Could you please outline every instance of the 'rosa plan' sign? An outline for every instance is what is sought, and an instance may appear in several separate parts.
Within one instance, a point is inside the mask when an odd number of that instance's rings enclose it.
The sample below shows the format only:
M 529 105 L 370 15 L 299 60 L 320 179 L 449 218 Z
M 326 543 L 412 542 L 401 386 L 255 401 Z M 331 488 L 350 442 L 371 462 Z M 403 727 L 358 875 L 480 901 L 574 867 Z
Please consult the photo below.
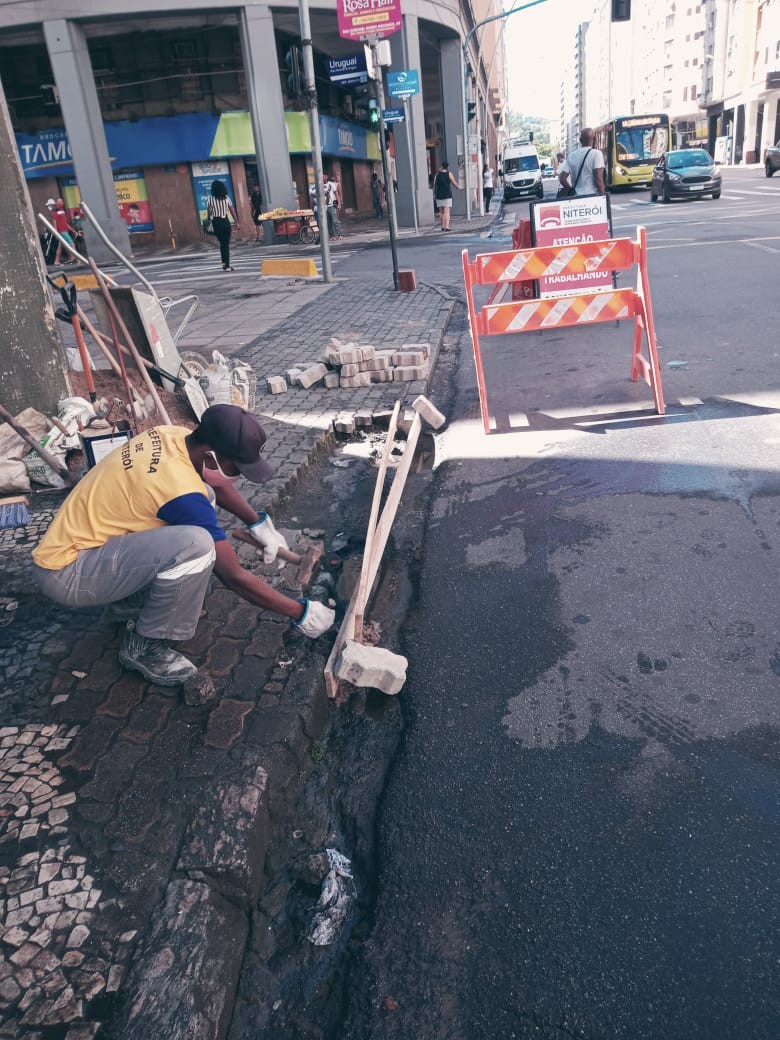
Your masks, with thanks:
M 364 40 L 372 38 L 385 38 L 402 29 L 402 16 L 400 0 L 337 0 L 338 28 L 340 37 L 349 40 Z

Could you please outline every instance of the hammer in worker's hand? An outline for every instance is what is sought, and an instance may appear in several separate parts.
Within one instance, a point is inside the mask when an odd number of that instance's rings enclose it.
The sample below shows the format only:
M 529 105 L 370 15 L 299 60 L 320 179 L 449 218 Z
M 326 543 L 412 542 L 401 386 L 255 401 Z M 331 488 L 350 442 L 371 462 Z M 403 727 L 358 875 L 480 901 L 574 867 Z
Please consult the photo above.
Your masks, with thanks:
M 279 547 L 277 554 L 278 558 L 286 562 L 297 565 L 301 563 L 302 556 L 284 547 Z M 231 532 L 234 538 L 251 546 L 256 549 L 260 548 L 257 541 L 247 532 L 240 529 L 235 529 Z

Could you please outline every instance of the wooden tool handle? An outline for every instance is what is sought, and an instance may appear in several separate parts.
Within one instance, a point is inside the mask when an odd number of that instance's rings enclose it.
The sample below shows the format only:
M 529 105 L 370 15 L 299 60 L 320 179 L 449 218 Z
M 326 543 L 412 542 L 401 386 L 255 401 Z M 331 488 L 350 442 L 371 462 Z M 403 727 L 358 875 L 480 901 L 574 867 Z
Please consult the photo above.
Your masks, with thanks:
M 44 462 L 68 484 L 73 483 L 73 476 L 67 468 L 41 445 L 24 427 L 20 425 L 4 407 L 0 404 L 0 417 L 40 455 Z
M 247 544 L 252 546 L 258 550 L 262 548 L 259 544 L 249 533 L 239 529 L 234 529 L 230 532 L 234 538 Z M 298 554 L 288 549 L 280 547 L 277 554 L 281 559 L 294 564 L 300 564 L 302 557 Z

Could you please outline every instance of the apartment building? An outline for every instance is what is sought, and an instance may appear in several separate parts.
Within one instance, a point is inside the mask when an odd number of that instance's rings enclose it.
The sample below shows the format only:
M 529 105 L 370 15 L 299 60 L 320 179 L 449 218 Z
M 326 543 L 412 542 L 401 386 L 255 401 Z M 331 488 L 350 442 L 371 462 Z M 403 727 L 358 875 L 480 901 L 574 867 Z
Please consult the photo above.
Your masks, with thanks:
M 585 74 L 585 42 L 588 26 L 588 22 L 582 22 L 576 29 L 574 41 L 573 58 L 569 76 L 561 82 L 561 92 L 560 139 L 562 150 L 567 153 L 579 146 L 579 133 L 585 125 L 585 99 L 586 95 Z
M 709 141 L 722 161 L 732 163 L 763 162 L 765 149 L 780 139 L 780 0 L 702 0 L 705 17 L 705 65 L 702 73 L 700 103 L 707 121 Z
M 583 41 L 583 75 L 573 77 L 579 92 L 573 99 L 561 92 L 569 113 L 582 106 L 587 124 L 598 125 L 617 115 L 666 112 L 672 120 L 674 147 L 703 146 L 724 163 L 762 162 L 765 149 L 780 138 L 780 0 L 634 0 L 630 24 L 610 23 L 611 3 L 597 0 Z

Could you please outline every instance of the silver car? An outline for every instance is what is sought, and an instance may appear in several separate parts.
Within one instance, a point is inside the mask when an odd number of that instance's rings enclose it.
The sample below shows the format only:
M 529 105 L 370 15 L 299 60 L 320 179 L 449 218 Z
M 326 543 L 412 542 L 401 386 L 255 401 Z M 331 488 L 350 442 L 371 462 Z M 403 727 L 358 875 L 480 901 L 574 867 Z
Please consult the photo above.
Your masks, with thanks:
M 666 152 L 661 158 L 653 171 L 651 185 L 651 199 L 654 203 L 659 197 L 667 203 L 674 197 L 680 198 L 684 197 L 695 198 L 710 194 L 714 200 L 721 197 L 721 175 L 709 153 L 703 149 L 693 148 Z

